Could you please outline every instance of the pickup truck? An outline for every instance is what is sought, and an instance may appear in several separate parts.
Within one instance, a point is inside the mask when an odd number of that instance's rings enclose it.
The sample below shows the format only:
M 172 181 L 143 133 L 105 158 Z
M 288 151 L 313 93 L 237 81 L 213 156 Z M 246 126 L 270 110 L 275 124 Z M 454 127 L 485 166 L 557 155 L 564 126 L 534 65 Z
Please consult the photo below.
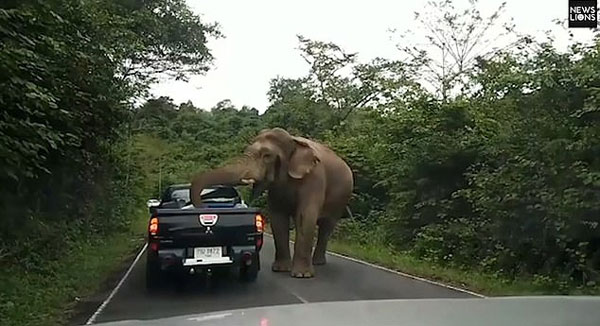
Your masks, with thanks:
M 189 185 L 176 185 L 166 190 L 162 200 L 166 205 L 160 205 L 152 210 L 148 226 L 148 244 L 146 254 L 146 287 L 150 290 L 162 283 L 162 278 L 166 272 L 193 274 L 210 271 L 214 269 L 228 269 L 237 273 L 241 280 L 251 282 L 256 280 L 260 266 L 259 254 L 263 243 L 264 218 L 259 209 L 246 206 L 239 193 L 234 187 L 218 185 L 202 190 L 203 207 L 195 208 L 190 202 Z M 165 197 L 178 199 L 164 201 Z

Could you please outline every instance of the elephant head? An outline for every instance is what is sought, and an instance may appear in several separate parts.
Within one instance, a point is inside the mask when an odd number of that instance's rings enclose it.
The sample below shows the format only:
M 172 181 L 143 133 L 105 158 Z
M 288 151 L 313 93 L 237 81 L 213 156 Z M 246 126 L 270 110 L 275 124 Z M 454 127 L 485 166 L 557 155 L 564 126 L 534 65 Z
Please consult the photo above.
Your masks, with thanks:
M 262 130 L 245 149 L 242 155 L 233 162 L 219 168 L 202 173 L 193 178 L 190 197 L 194 206 L 199 207 L 201 203 L 200 195 L 202 190 L 208 186 L 220 184 L 235 185 L 253 185 L 252 198 L 257 197 L 272 185 L 284 182 L 290 178 L 301 179 L 320 161 L 316 151 L 304 138 L 291 136 L 285 129 L 278 128 Z

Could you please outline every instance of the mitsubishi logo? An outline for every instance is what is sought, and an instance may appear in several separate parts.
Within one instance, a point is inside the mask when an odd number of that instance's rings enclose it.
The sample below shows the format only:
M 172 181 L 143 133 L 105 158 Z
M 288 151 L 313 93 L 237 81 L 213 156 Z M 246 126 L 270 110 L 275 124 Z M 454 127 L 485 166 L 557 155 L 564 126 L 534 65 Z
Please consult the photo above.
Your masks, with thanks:
M 200 214 L 199 216 L 199 220 L 202 225 L 208 227 L 213 226 L 217 223 L 218 217 L 218 215 L 214 214 Z

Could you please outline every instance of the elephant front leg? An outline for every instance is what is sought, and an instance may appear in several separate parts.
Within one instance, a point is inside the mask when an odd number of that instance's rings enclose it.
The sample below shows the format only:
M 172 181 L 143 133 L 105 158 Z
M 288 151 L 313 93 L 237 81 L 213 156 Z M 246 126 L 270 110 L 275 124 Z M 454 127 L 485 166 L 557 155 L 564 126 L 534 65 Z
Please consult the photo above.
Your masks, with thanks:
M 314 276 L 314 270 L 311 257 L 312 251 L 312 247 L 314 236 L 314 232 L 316 227 L 317 213 L 316 211 L 308 210 L 296 218 L 296 240 L 294 246 L 294 254 L 292 266 L 291 276 L 299 278 L 309 278 Z
M 272 271 L 277 272 L 291 272 L 291 260 L 289 244 L 289 215 L 275 213 L 272 217 L 271 224 L 275 245 L 275 260 L 272 265 Z

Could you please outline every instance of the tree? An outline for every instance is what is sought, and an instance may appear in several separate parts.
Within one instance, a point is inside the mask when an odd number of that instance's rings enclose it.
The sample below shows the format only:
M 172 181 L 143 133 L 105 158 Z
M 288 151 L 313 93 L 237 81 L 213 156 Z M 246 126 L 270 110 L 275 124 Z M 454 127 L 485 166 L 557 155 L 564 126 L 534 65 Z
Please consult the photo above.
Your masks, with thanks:
M 315 91 L 308 86 L 305 79 L 291 79 L 280 78 L 271 80 L 271 86 L 268 94 L 271 104 L 262 117 L 268 127 L 279 127 L 287 129 L 291 132 L 300 134 L 311 137 L 317 137 L 321 136 L 323 132 L 331 127 L 334 123 L 334 112 L 327 104 L 316 100 Z
M 414 14 L 418 26 L 411 26 L 411 29 L 398 35 L 400 39 L 397 47 L 403 56 L 419 74 L 419 78 L 425 85 L 430 87 L 442 100 L 447 100 L 454 96 L 466 94 L 469 90 L 469 83 L 478 63 L 514 48 L 520 48 L 532 42 L 531 38 L 517 33 L 511 19 L 504 17 L 506 2 L 502 3 L 495 11 L 488 16 L 483 16 L 477 6 L 479 0 L 469 0 L 468 5 L 469 9 L 459 10 L 455 7 L 452 0 L 428 1 L 423 11 Z M 409 41 L 408 37 L 416 36 L 422 38 L 416 41 Z
M 348 53 L 334 43 L 311 40 L 299 35 L 301 55 L 310 66 L 307 76 L 296 79 L 277 78 L 272 80 L 270 89 L 268 93 L 271 103 L 267 113 L 271 120 L 270 124 L 286 127 L 310 136 L 321 135 L 324 130 L 341 129 L 354 110 L 381 107 L 392 102 L 400 103 L 420 94 L 420 86 L 413 81 L 411 72 L 406 65 L 398 61 L 376 58 L 367 63 L 356 62 L 356 55 Z
M 134 0 L 122 1 L 111 0 L 107 3 L 99 2 L 97 10 L 102 10 L 108 6 L 116 14 L 101 22 L 106 31 L 103 36 L 106 42 L 119 45 L 107 48 L 112 50 L 110 55 L 121 64 L 118 74 L 121 78 L 130 82 L 143 90 L 147 90 L 147 86 L 161 77 L 165 77 L 186 80 L 188 75 L 205 73 L 209 68 L 213 58 L 206 44 L 209 37 L 220 39 L 221 35 L 218 24 L 214 23 L 209 24 L 202 22 L 199 16 L 194 14 L 183 0 L 163 0 L 141 1 Z
M 179 78 L 185 73 L 205 71 L 213 58 L 206 44 L 208 36 L 219 36 L 217 25 L 205 24 L 190 11 L 183 0 L 115 1 L 39 0 L 2 3 L 0 10 L 0 96 L 2 111 L 0 126 L 0 206 L 8 215 L 0 230 L 1 246 L 20 237 L 21 231 L 35 238 L 44 220 L 62 220 L 66 226 L 73 221 L 81 228 L 94 228 L 93 210 L 101 206 L 103 200 L 112 203 L 100 216 L 110 216 L 108 209 L 120 210 L 128 195 L 121 198 L 112 197 L 110 193 L 117 187 L 125 186 L 135 172 L 122 145 L 130 133 L 129 123 L 133 115 L 131 104 L 134 97 L 143 94 L 149 83 L 160 73 Z M 116 225 L 126 220 L 126 216 L 109 220 Z M 49 240 L 40 234 L 40 242 Z M 106 224 L 104 229 L 108 232 L 110 224 Z

